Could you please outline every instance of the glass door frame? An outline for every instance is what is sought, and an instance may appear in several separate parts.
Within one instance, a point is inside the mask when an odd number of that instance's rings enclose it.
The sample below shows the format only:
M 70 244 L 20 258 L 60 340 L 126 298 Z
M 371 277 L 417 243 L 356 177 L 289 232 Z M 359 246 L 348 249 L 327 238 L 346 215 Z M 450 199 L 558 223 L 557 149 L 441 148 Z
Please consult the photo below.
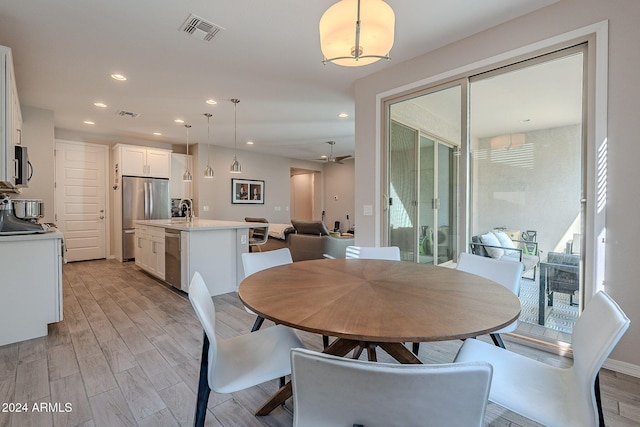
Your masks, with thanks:
M 381 171 L 381 186 L 383 192 L 381 211 L 381 243 L 384 247 L 389 245 L 389 232 L 390 228 L 388 211 L 390 196 L 388 192 L 390 179 L 389 160 L 389 145 L 391 114 L 391 105 L 422 96 L 460 86 L 461 94 L 461 127 L 459 151 L 455 152 L 455 141 L 447 141 L 441 137 L 437 137 L 420 129 L 415 129 L 418 134 L 418 146 L 422 135 L 434 140 L 435 144 L 441 143 L 454 148 L 454 155 L 460 155 L 454 175 L 457 185 L 457 195 L 456 242 L 452 245 L 455 249 L 452 259 L 457 260 L 458 251 L 465 249 L 468 243 L 461 247 L 461 242 L 466 242 L 468 233 L 466 224 L 468 215 L 460 213 L 466 211 L 468 205 L 467 184 L 460 179 L 463 175 L 468 177 L 468 173 L 463 173 L 468 167 L 468 161 L 463 154 L 467 152 L 466 144 L 467 136 L 467 118 L 466 110 L 468 103 L 468 78 L 457 78 L 418 90 L 407 91 L 399 95 L 383 100 L 383 115 L 384 119 L 381 124 L 383 137 L 381 146 L 382 150 L 381 160 L 382 164 Z M 393 120 L 404 126 L 413 127 L 395 119 Z M 416 242 L 416 251 L 419 244 Z

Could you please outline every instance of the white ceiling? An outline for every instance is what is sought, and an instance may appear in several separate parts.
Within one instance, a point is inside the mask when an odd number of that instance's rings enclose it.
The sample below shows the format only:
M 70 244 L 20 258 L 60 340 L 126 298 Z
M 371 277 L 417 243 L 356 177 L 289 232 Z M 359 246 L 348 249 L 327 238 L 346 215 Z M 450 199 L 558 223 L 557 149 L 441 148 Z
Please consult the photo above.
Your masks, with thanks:
M 212 144 L 233 147 L 234 139 L 232 98 L 240 99 L 237 109 L 238 148 L 310 160 L 327 153 L 327 140 L 335 140 L 334 155 L 352 154 L 354 145 L 354 82 L 360 78 L 553 3 L 558 0 L 386 0 L 396 14 L 395 43 L 389 60 L 357 68 L 322 64 L 318 32 L 319 18 L 335 0 L 215 0 L 66 0 L 62 1 L 40 0 L 17 1 L 1 0 L 0 5 L 0 44 L 12 48 L 21 104 L 54 111 L 55 128 L 94 134 L 95 141 L 123 141 L 142 140 L 178 144 L 185 143 L 186 130 L 173 120 L 180 117 L 193 126 L 190 132 L 190 142 L 206 142 L 206 112 L 212 112 Z M 191 13 L 224 28 L 211 42 L 202 41 L 178 30 Z M 129 77 L 124 83 L 114 81 L 108 75 L 118 72 Z M 140 114 L 137 118 L 121 117 L 116 114 L 119 109 Z M 93 107 L 95 101 L 107 103 L 106 110 Z M 211 107 L 203 102 L 210 97 L 219 103 Z M 336 117 L 341 111 L 350 114 L 346 120 Z M 246 140 L 254 140 L 254 146 L 244 146 Z M 95 125 L 85 125 L 84 120 L 93 120 Z M 159 137 L 151 134 L 157 131 L 163 134 Z

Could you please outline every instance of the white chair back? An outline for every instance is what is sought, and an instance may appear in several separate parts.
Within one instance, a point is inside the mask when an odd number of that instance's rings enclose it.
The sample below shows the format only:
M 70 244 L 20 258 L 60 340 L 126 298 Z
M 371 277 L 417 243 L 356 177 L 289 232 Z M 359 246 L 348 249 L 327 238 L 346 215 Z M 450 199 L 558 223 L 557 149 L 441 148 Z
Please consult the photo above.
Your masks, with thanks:
M 190 283 L 188 295 L 191 303 L 197 316 L 200 321 L 209 341 L 209 352 L 208 354 L 209 364 L 213 366 L 216 362 L 218 346 L 215 331 L 215 307 L 210 293 L 202 277 L 199 272 L 195 272 L 193 277 Z
M 401 260 L 399 247 L 395 246 L 387 247 L 371 247 L 349 246 L 346 249 L 345 259 L 369 259 L 392 260 L 399 261 Z
M 263 270 L 269 268 L 282 265 L 289 264 L 293 262 L 289 248 L 282 248 L 276 250 L 263 252 L 243 253 L 242 259 L 245 277 L 247 277 L 255 273 Z
M 516 260 L 501 260 L 461 252 L 456 269 L 462 271 L 480 276 L 498 283 L 511 291 L 517 296 L 519 295 L 521 277 L 524 269 L 524 265 Z M 512 332 L 518 328 L 518 320 L 511 324 L 493 333 L 496 334 Z M 495 338 L 493 339 L 499 339 L 500 345 L 503 345 L 501 339 Z
M 462 271 L 475 274 L 498 283 L 510 290 L 517 296 L 519 296 L 520 282 L 524 267 L 522 263 L 515 261 L 505 260 L 501 260 L 475 255 L 468 253 L 461 253 L 458 262 L 456 269 Z
M 577 321 L 572 335 L 573 364 L 568 368 L 562 368 L 542 362 L 520 354 L 490 345 L 480 340 L 465 340 L 455 359 L 456 363 L 481 360 L 491 363 L 494 368 L 490 398 L 494 402 L 505 408 L 531 419 L 542 425 L 553 427 L 595 427 L 604 424 L 599 397 L 599 382 L 595 380 L 604 362 L 629 327 L 630 321 L 617 304 L 605 292 L 601 291 L 594 295 Z
M 347 359 L 301 349 L 291 349 L 292 378 L 294 402 L 294 427 L 325 427 L 363 425 L 367 427 L 386 426 L 436 426 L 463 427 L 482 426 L 488 398 L 492 373 L 491 365 L 484 362 L 472 362 L 461 364 L 415 365 L 390 364 Z
M 629 319 L 615 301 L 605 292 L 601 291 L 594 295 L 578 319 L 574 327 L 572 337 L 572 345 L 574 360 L 572 368 L 575 372 L 576 378 L 585 391 L 591 389 L 597 374 L 605 361 L 629 327 L 630 323 Z M 597 416 L 597 408 L 595 404 L 595 396 L 591 394 Z

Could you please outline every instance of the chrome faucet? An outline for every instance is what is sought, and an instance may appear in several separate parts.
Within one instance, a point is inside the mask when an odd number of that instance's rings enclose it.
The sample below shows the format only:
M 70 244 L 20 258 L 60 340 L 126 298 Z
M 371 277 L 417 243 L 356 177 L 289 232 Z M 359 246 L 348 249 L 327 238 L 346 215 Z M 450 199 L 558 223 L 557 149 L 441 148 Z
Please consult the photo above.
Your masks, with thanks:
M 188 222 L 192 222 L 194 217 L 193 212 L 193 204 L 192 199 L 188 198 L 185 198 L 181 199 L 178 207 L 181 211 L 184 205 L 186 208 L 186 219 Z

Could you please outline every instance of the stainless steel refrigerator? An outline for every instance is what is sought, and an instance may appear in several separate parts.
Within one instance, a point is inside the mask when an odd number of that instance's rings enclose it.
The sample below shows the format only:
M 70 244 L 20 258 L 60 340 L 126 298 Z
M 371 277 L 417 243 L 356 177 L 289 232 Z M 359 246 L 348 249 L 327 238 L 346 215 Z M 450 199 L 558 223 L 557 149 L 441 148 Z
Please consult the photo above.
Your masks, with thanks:
M 171 205 L 169 185 L 169 180 L 160 178 L 148 178 L 124 176 L 122 179 L 122 219 L 123 259 L 128 260 L 135 258 L 135 220 L 169 219 Z

